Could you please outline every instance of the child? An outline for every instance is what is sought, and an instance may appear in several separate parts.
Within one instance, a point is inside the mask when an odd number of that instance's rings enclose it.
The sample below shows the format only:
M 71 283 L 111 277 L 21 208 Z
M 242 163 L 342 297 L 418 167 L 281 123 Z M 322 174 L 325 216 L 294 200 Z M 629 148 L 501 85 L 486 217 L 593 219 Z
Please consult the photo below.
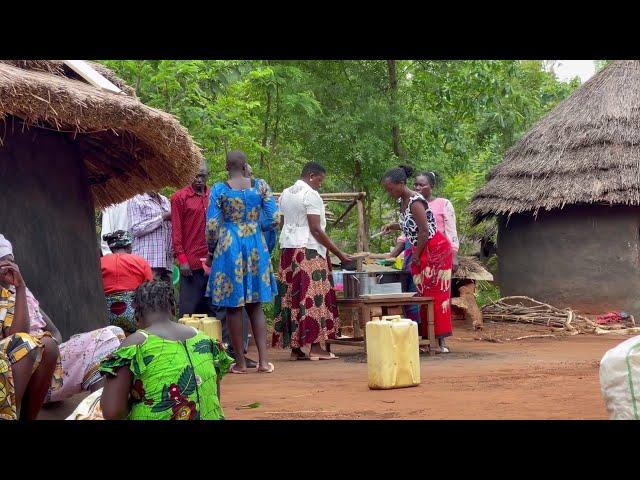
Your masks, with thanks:
M 101 372 L 107 374 L 101 400 L 101 409 L 105 419 L 160 420 L 212 420 L 224 418 L 219 399 L 220 391 L 220 380 L 228 371 L 233 360 L 225 352 L 220 343 L 193 328 L 174 322 L 175 302 L 172 285 L 162 281 L 152 281 L 144 283 L 136 289 L 133 302 L 140 329 L 125 340 L 119 349 L 101 363 Z

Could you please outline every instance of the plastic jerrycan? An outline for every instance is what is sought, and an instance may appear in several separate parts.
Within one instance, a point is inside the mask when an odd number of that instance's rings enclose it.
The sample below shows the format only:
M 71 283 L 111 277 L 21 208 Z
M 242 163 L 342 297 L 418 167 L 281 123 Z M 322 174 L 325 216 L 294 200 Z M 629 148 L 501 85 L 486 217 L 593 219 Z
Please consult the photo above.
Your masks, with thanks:
M 193 327 L 199 330 L 202 330 L 201 325 L 201 319 L 199 318 L 193 317 L 195 316 L 184 315 L 180 321 L 180 323 Z
M 217 340 L 222 341 L 222 325 L 221 321 L 214 317 L 210 317 L 205 314 L 193 314 L 192 318 L 200 320 L 200 325 L 199 329 L 204 333 L 209 336 Z
M 368 385 L 370 389 L 389 389 L 416 386 L 420 384 L 420 365 L 418 332 L 417 323 L 399 316 L 393 316 L 367 322 L 366 329 L 367 362 L 368 370 Z

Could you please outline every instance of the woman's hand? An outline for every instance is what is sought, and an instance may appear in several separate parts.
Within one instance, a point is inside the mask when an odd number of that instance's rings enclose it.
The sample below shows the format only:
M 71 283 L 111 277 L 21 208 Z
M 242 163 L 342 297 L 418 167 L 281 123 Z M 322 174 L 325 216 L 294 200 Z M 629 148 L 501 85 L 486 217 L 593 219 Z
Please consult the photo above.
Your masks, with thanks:
M 211 261 L 208 256 L 207 258 L 201 258 L 200 260 L 205 274 L 208 275 L 210 274 L 211 270 Z M 207 265 L 207 260 L 209 263 L 209 265 Z
M 25 283 L 22 276 L 18 266 L 14 263 L 9 261 L 0 262 L 0 281 L 12 285 L 17 288 L 24 287 Z
M 339 252 L 339 253 L 337 256 L 343 265 L 344 264 L 348 264 L 352 262 L 353 261 L 353 257 L 351 255 L 343 253 L 344 252 Z
M 454 252 L 453 257 L 453 262 L 452 273 L 454 273 L 458 270 L 459 266 L 459 261 L 458 257 L 457 252 Z
M 418 267 L 418 269 L 421 265 L 420 259 L 418 256 L 414 255 L 411 260 L 412 267 L 413 266 Z
M 209 268 L 211 267 L 212 263 L 213 256 L 210 254 L 208 254 L 204 263 L 205 266 Z

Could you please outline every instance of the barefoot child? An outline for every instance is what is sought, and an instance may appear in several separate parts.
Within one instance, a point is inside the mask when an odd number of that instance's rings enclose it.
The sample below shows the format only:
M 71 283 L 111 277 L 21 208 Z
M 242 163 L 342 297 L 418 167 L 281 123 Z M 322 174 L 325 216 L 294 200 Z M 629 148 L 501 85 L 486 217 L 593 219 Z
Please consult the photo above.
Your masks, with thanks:
M 175 300 L 172 287 L 168 283 L 160 281 L 152 281 L 143 283 L 135 292 L 133 303 L 140 329 L 125 340 L 119 349 L 101 363 L 101 370 L 106 376 L 105 384 L 101 399 L 101 407 L 105 419 L 160 420 L 214 420 L 223 418 L 223 412 L 219 402 L 220 380 L 228 371 L 233 360 L 225 352 L 220 343 L 193 328 L 174 322 Z

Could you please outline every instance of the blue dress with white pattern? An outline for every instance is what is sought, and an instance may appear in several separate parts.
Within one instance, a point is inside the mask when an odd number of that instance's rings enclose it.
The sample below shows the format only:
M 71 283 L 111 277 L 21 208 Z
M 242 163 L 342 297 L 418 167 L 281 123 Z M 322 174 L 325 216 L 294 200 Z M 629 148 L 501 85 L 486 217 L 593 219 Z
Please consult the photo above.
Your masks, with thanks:
M 277 292 L 277 285 L 272 269 L 269 250 L 262 229 L 276 223 L 277 206 L 272 191 L 263 179 L 255 179 L 250 188 L 239 190 L 232 189 L 226 182 L 215 184 L 211 191 L 207 217 L 206 235 L 209 251 L 213 256 L 212 266 L 207 289 L 207 293 L 213 305 L 224 307 L 242 307 L 249 303 L 271 302 Z

